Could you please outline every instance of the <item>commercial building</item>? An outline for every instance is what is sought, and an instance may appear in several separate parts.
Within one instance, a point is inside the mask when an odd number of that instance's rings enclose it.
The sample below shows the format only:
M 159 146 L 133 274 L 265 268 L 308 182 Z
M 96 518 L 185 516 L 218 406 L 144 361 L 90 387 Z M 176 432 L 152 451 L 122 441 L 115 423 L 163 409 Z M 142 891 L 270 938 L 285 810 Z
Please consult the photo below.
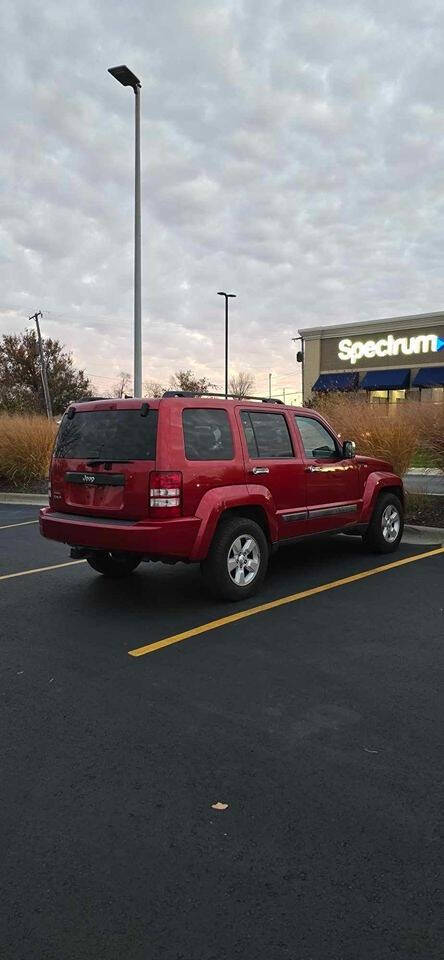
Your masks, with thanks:
M 444 403 L 444 311 L 432 313 L 382 319 L 369 322 L 301 329 L 303 361 L 303 387 L 304 401 L 310 399 L 314 393 L 333 390 L 366 392 L 370 401 L 391 403 L 413 398 Z

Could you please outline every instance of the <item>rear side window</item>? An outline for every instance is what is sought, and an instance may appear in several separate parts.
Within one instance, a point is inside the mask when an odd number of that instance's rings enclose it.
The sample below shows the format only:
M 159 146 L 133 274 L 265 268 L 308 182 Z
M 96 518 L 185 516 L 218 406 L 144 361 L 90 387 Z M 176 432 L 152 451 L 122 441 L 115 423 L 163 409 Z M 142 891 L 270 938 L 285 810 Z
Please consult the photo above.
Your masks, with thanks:
M 322 424 L 314 418 L 301 416 L 296 416 L 296 422 L 300 432 L 306 456 L 309 458 L 320 459 L 331 459 L 338 457 L 338 451 L 336 443 L 334 439 Z
M 241 411 L 241 417 L 249 454 L 253 458 L 293 458 L 293 451 L 287 423 L 283 414 L 275 413 L 263 413 L 259 411 Z
M 183 422 L 185 453 L 187 460 L 232 460 L 234 455 L 232 435 L 227 411 L 222 409 L 193 408 L 183 410 Z
M 119 410 L 99 410 L 87 412 L 76 412 L 71 420 L 65 415 L 62 421 L 57 438 L 54 453 L 55 458 L 101 459 L 106 461 L 127 460 L 156 460 L 156 448 L 158 410 L 149 410 L 147 416 L 142 417 L 139 409 L 133 410 L 121 409 Z

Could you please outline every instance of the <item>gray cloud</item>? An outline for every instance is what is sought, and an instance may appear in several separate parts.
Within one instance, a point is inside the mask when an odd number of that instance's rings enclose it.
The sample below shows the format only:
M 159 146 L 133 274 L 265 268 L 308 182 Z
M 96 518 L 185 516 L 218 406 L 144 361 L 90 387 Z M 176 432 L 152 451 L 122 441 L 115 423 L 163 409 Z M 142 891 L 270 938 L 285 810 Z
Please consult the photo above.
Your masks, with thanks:
M 142 79 L 144 376 L 164 380 L 179 366 L 191 366 L 221 384 L 223 375 L 222 303 L 216 291 L 228 287 L 239 295 L 232 305 L 231 344 L 232 368 L 247 367 L 257 374 L 257 389 L 266 390 L 268 370 L 273 370 L 275 389 L 300 390 L 300 379 L 290 339 L 300 326 L 438 309 L 443 307 L 442 239 L 443 121 L 442 95 L 444 14 L 441 2 L 304 0 L 154 0 L 147 4 L 119 4 L 114 0 L 78 0 L 75 6 L 59 1 L 3 0 L 2 104 L 0 268 L 1 274 L 0 333 L 23 327 L 25 318 L 37 308 L 43 309 L 45 333 L 60 337 L 90 374 L 112 377 L 122 368 L 131 370 L 133 165 L 132 93 L 119 87 L 106 72 L 108 66 L 126 61 Z

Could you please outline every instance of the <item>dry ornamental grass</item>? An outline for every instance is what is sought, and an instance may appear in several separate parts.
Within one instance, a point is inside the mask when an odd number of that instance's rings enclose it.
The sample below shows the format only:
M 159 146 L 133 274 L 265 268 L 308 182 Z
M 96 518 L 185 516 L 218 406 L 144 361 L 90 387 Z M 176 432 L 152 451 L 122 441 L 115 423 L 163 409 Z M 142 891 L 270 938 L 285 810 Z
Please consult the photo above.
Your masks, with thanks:
M 358 454 L 379 457 L 391 463 L 396 473 L 402 476 L 410 466 L 417 451 L 424 448 L 432 449 L 427 445 L 432 443 L 433 430 L 431 425 L 434 417 L 439 418 L 435 411 L 435 405 L 404 401 L 393 405 L 373 403 L 364 398 L 350 394 L 332 394 L 319 397 L 316 401 L 316 408 L 332 425 L 340 435 L 342 440 L 349 439 L 355 441 Z M 439 428 L 435 427 L 435 434 L 439 434 Z
M 432 455 L 435 465 L 444 470 L 444 404 L 438 404 L 430 405 L 426 421 L 424 425 L 425 443 L 425 447 Z
M 350 439 L 355 441 L 358 453 L 382 458 L 393 464 L 395 472 L 402 476 L 411 464 L 417 450 L 426 450 L 431 455 L 433 464 L 444 469 L 444 405 L 406 401 L 393 405 L 370 403 L 364 398 L 350 394 L 331 394 L 316 399 L 316 408 L 332 425 L 343 440 Z M 43 416 L 0 415 L 0 477 L 16 485 L 25 485 L 46 478 L 57 427 L 56 423 Z
M 49 463 L 57 429 L 57 424 L 43 416 L 0 415 L 0 477 L 8 480 L 14 485 L 25 485 L 33 481 L 45 478 L 48 474 Z

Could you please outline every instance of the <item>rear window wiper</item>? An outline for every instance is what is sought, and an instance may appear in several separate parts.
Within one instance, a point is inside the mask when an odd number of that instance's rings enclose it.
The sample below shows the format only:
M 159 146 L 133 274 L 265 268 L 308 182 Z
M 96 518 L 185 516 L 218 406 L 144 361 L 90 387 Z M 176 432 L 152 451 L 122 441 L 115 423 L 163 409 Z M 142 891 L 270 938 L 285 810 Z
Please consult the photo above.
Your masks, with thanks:
M 135 461 L 132 459 L 118 459 L 106 458 L 104 459 L 94 459 L 87 461 L 87 466 L 92 466 L 105 464 L 110 463 L 108 464 L 121 463 L 132 463 Z

